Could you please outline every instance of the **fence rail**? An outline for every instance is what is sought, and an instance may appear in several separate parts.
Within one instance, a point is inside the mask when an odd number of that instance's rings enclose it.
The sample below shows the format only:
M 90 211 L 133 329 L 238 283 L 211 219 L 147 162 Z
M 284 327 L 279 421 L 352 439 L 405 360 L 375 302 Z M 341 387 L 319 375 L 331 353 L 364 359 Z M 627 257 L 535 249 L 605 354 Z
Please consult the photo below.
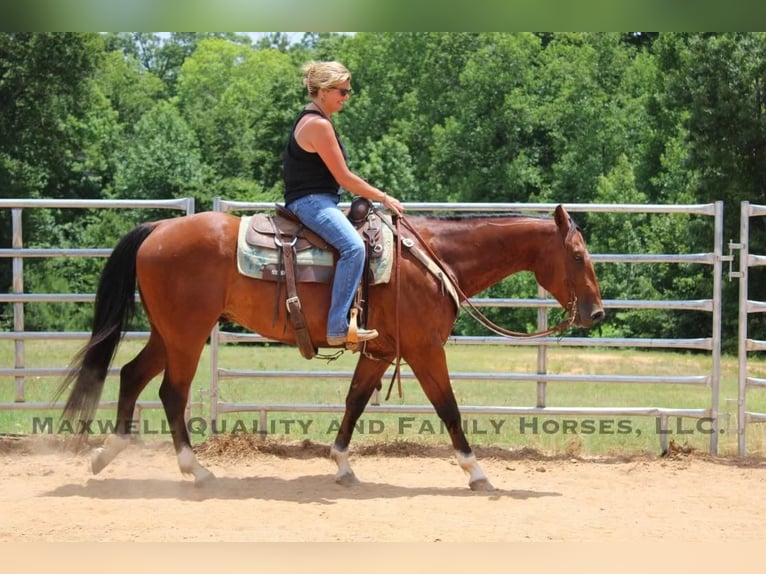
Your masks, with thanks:
M 740 240 L 738 244 L 731 243 L 729 247 L 740 250 L 740 271 L 730 273 L 730 277 L 739 279 L 738 346 L 738 395 L 737 402 L 738 418 L 738 454 L 744 457 L 746 450 L 746 435 L 748 424 L 754 422 L 766 422 L 766 413 L 756 412 L 748 410 L 747 402 L 749 390 L 766 388 L 766 381 L 749 375 L 748 352 L 766 351 L 766 341 L 748 337 L 748 314 L 766 312 L 766 302 L 749 300 L 750 268 L 766 265 L 766 256 L 750 254 L 749 245 L 749 233 L 751 218 L 766 215 L 766 205 L 756 205 L 746 201 L 741 203 L 740 224 Z
M 32 302 L 86 302 L 95 299 L 95 294 L 24 294 L 23 261 L 27 258 L 73 257 L 106 257 L 112 252 L 111 248 L 53 249 L 25 248 L 23 244 L 23 210 L 48 208 L 59 209 L 167 209 L 184 211 L 187 215 L 194 212 L 194 198 L 182 198 L 167 200 L 101 200 L 15 199 L 0 199 L 0 209 L 10 209 L 12 224 L 12 248 L 0 250 L 0 258 L 10 258 L 12 262 L 12 294 L 0 295 L 0 301 L 13 303 L 13 321 L 14 331 L 10 333 L 0 333 L 0 339 L 14 339 L 14 369 L 0 369 L 0 375 L 9 374 L 15 377 L 15 397 L 12 403 L 0 403 L 0 410 L 23 408 L 25 402 L 25 378 L 41 371 L 25 368 L 24 341 L 32 339 L 59 340 L 82 337 L 80 333 L 44 332 L 25 332 L 24 304 Z M 64 366 L 42 370 L 48 376 L 62 376 L 68 371 Z M 52 405 L 58 408 L 62 405 Z
M 564 204 L 570 212 L 690 214 L 714 218 L 714 232 L 709 253 L 591 254 L 595 264 L 700 264 L 712 267 L 713 283 L 709 298 L 694 300 L 604 300 L 605 309 L 656 309 L 705 312 L 711 314 L 712 336 L 694 339 L 545 337 L 538 339 L 511 339 L 500 337 L 449 337 L 449 345 L 489 345 L 532 346 L 537 349 L 537 374 L 453 372 L 452 379 L 499 380 L 510 383 L 533 382 L 537 384 L 536 404 L 528 406 L 461 405 L 461 412 L 476 414 L 537 414 L 571 416 L 654 416 L 667 425 L 668 417 L 710 418 L 716 431 L 719 420 L 721 339 L 721 279 L 723 262 L 728 259 L 722 255 L 723 202 L 709 204 L 676 205 Z M 0 334 L 0 339 L 13 340 L 15 345 L 14 366 L 0 369 L 0 376 L 15 377 L 16 397 L 13 403 L 0 403 L 0 409 L 35 409 L 61 406 L 27 402 L 24 393 L 24 378 L 34 376 L 59 376 L 66 372 L 66 367 L 26 368 L 24 362 L 24 342 L 30 340 L 65 339 L 88 339 L 89 332 L 28 332 L 24 330 L 24 304 L 41 302 L 88 302 L 94 300 L 94 294 L 28 294 L 23 289 L 23 259 L 28 258 L 67 257 L 107 257 L 112 248 L 70 249 L 23 248 L 21 217 L 22 209 L 57 208 L 159 208 L 195 212 L 192 198 L 162 201 L 40 200 L 0 200 L 0 209 L 11 209 L 13 226 L 12 248 L 0 250 L 0 256 L 13 260 L 13 293 L 0 295 L 0 302 L 13 304 L 14 332 Z M 709 352 L 712 358 L 710 372 L 658 377 L 634 375 L 581 375 L 569 373 L 548 373 L 547 349 L 552 346 L 586 347 L 590 346 L 665 349 L 695 349 Z M 707 408 L 691 409 L 643 405 L 628 407 L 553 407 L 548 405 L 547 384 L 563 382 L 703 386 L 711 389 Z M 350 379 L 352 373 L 343 371 L 284 371 L 228 369 L 220 363 L 220 344 L 268 341 L 256 333 L 227 333 L 215 326 L 210 339 L 210 392 L 207 405 L 210 419 L 214 422 L 221 414 L 256 410 L 265 422 L 269 412 L 342 412 L 344 405 L 263 404 L 246 401 L 231 404 L 220 400 L 220 384 L 231 378 L 253 377 L 277 379 L 291 377 Z M 555 204 L 494 203 L 407 203 L 407 212 L 551 212 Z M 478 306 L 533 308 L 538 310 L 538 329 L 546 330 L 549 310 L 558 306 L 539 289 L 536 297 L 524 299 L 500 299 L 478 298 L 471 301 Z M 273 211 L 273 203 L 228 201 L 216 197 L 214 210 L 229 212 Z M 432 413 L 431 406 L 416 405 L 380 406 L 374 399 L 368 409 L 382 413 Z M 717 453 L 718 431 L 710 433 L 710 452 Z M 748 301 L 751 311 L 765 311 L 766 304 Z M 766 265 L 766 257 L 750 256 L 751 265 Z M 128 332 L 126 339 L 145 339 L 148 333 Z M 160 407 L 158 401 L 138 404 L 138 409 Z M 751 420 L 766 419 L 766 415 L 745 412 Z M 751 348 L 766 347 L 763 341 L 749 340 Z M 759 206 L 751 206 L 751 214 L 766 214 Z M 763 384 L 751 378 L 743 383 L 749 387 Z M 405 379 L 415 377 L 405 369 L 401 375 Z M 660 440 L 664 449 L 667 435 L 661 434 Z M 108 371 L 112 377 L 118 369 Z M 112 403 L 103 403 L 108 409 Z
M 537 401 L 535 407 L 461 406 L 461 412 L 472 413 L 599 415 L 659 416 L 662 425 L 666 425 L 669 413 L 694 418 L 710 418 L 714 429 L 710 434 L 710 453 L 717 453 L 718 444 L 721 344 L 721 279 L 724 257 L 722 253 L 723 221 L 723 203 L 717 202 L 700 205 L 651 205 L 563 204 L 569 212 L 692 214 L 714 217 L 714 231 L 710 252 L 693 254 L 591 254 L 594 263 L 669 264 L 695 263 L 712 266 L 713 270 L 713 288 L 709 299 L 689 301 L 679 300 L 657 301 L 606 300 L 602 303 L 607 310 L 619 308 L 691 310 L 710 312 L 712 321 L 712 337 L 691 339 L 671 339 L 544 337 L 537 339 L 453 336 L 447 342 L 456 345 L 485 345 L 532 346 L 538 349 L 537 374 L 508 373 L 504 374 L 450 373 L 454 380 L 466 378 L 512 382 L 531 381 L 537 383 Z M 712 357 L 712 368 L 710 373 L 659 377 L 643 376 L 587 376 L 548 373 L 546 349 L 552 346 L 576 346 L 629 347 L 661 349 L 693 349 L 709 351 Z M 707 409 L 665 409 L 651 405 L 628 408 L 616 407 L 549 407 L 547 397 L 547 384 L 561 381 L 599 383 L 664 384 L 698 385 L 710 387 L 710 401 Z M 342 412 L 344 405 L 289 405 L 242 402 L 222 402 L 219 397 L 220 382 L 235 378 L 281 378 L 283 373 L 265 370 L 231 370 L 220 364 L 219 344 L 258 340 L 251 335 L 225 332 L 216 327 L 211 336 L 211 369 L 210 418 L 215 421 L 222 413 L 258 411 L 261 418 L 261 428 L 266 428 L 268 412 L 308 412 Z M 555 204 L 493 203 L 406 203 L 407 212 L 538 212 L 549 213 L 555 208 Z M 474 303 L 482 306 L 533 307 L 538 309 L 538 330 L 547 329 L 547 309 L 557 307 L 557 303 L 538 292 L 539 298 L 521 299 L 471 299 Z M 216 211 L 236 212 L 271 211 L 273 203 L 232 201 L 217 198 L 213 206 Z M 392 413 L 431 412 L 427 406 L 407 405 L 379 407 L 375 395 L 367 411 Z M 289 376 L 351 380 L 352 372 L 322 371 L 291 371 Z M 667 448 L 667 433 L 660 433 L 660 442 L 663 449 Z M 415 378 L 406 370 L 402 372 L 402 378 Z M 383 377 L 392 377 L 390 372 Z

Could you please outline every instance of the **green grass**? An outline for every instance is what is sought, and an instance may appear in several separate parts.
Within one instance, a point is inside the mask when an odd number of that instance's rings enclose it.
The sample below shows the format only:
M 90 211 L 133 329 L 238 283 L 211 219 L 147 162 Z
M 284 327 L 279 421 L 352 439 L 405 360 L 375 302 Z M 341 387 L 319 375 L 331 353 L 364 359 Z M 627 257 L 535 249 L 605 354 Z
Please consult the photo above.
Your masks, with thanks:
M 491 415 L 464 413 L 466 432 L 471 444 L 517 448 L 528 447 L 552 453 L 593 454 L 630 454 L 660 451 L 660 438 L 655 417 L 606 416 L 602 417 Z M 549 373 L 627 375 L 704 375 L 711 371 L 711 356 L 704 354 L 652 351 L 585 349 L 555 347 L 548 350 Z M 708 408 L 712 390 L 701 385 L 549 382 L 547 386 L 547 406 Z M 304 377 L 292 379 L 222 379 L 218 398 L 225 402 L 343 405 L 350 377 L 332 378 Z M 356 355 L 348 353 L 331 363 L 318 359 L 306 361 L 295 348 L 281 346 L 227 345 L 220 348 L 220 365 L 229 369 L 353 371 Z M 410 414 L 381 414 L 371 405 L 358 424 L 352 443 L 403 440 L 433 444 L 449 444 L 449 439 L 434 412 Z M 530 373 L 536 371 L 536 349 L 528 347 L 450 345 L 447 352 L 451 372 Z M 536 382 L 453 380 L 453 388 L 459 405 L 535 406 L 537 398 Z M 269 412 L 266 429 L 279 440 L 310 440 L 327 443 L 333 440 L 343 413 Z M 736 420 L 737 358 L 725 356 L 722 363 L 720 455 L 734 455 L 737 451 Z M 213 433 L 209 425 L 210 359 L 208 350 L 203 353 L 193 387 L 192 428 L 192 441 L 201 442 Z M 58 429 L 58 410 L 0 410 L 0 433 L 34 434 Z M 25 342 L 26 367 L 59 367 L 67 364 L 81 342 L 29 341 Z M 671 418 L 668 438 L 707 452 L 711 441 L 704 421 Z M 381 405 L 429 405 L 416 380 L 402 379 L 403 397 L 399 398 L 395 386 L 388 402 L 384 399 L 390 380 L 384 379 L 380 399 Z M 221 414 L 216 432 L 254 432 L 260 429 L 259 412 Z M 25 399 L 29 402 L 49 402 L 59 377 L 28 377 L 25 383 Z M 144 438 L 168 438 L 161 409 L 146 409 L 141 416 Z M 762 424 L 748 426 L 748 454 L 766 454 L 766 435 Z M 138 341 L 124 341 L 114 363 L 118 367 L 134 356 L 143 344 Z M 750 390 L 748 397 L 748 410 L 766 412 L 766 391 Z M 0 377 L 0 403 L 14 401 L 15 379 Z M 0 341 L 0 365 L 13 366 L 13 342 Z M 117 377 L 108 377 L 101 401 L 117 400 Z M 756 356 L 750 363 L 750 376 L 766 377 L 766 362 Z M 153 380 L 139 400 L 158 402 L 159 379 Z M 113 419 L 113 409 L 100 409 L 96 418 L 104 424 Z M 51 427 L 40 426 L 48 416 L 54 419 Z

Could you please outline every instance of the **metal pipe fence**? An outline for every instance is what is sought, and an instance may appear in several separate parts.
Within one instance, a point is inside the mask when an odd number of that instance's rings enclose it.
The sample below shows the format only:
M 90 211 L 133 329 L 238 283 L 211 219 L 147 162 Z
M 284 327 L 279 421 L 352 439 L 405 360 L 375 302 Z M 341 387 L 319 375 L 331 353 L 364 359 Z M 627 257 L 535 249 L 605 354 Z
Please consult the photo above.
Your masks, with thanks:
M 723 203 L 717 202 L 709 204 L 683 205 L 564 204 L 570 212 L 690 214 L 714 218 L 714 230 L 710 251 L 703 253 L 639 254 L 591 254 L 595 264 L 697 264 L 711 266 L 713 279 L 710 297 L 698 300 L 604 300 L 605 309 L 648 309 L 707 312 L 711 317 L 711 337 L 681 339 L 596 337 L 545 337 L 538 339 L 511 339 L 493 336 L 449 337 L 448 345 L 485 345 L 532 346 L 537 349 L 537 373 L 510 373 L 452 372 L 453 380 L 461 379 L 535 383 L 537 388 L 534 406 L 463 405 L 460 410 L 467 414 L 487 414 L 573 416 L 657 416 L 663 429 L 667 429 L 669 416 L 712 420 L 710 451 L 716 454 L 718 447 L 721 345 L 722 267 L 727 258 L 722 255 Z M 24 248 L 22 238 L 22 210 L 44 208 L 159 208 L 185 211 L 187 215 L 194 212 L 193 198 L 161 201 L 121 200 L 0 200 L 0 209 L 12 209 L 13 237 L 11 249 L 0 249 L 0 257 L 11 258 L 13 269 L 13 293 L 0 295 L 0 302 L 12 303 L 14 318 L 13 332 L 0 334 L 0 339 L 14 340 L 14 367 L 0 367 L 0 375 L 15 379 L 15 401 L 0 404 L 0 409 L 28 409 L 59 408 L 63 406 L 25 401 L 25 377 L 60 376 L 67 372 L 65 367 L 27 368 L 24 359 L 24 342 L 28 340 L 88 339 L 88 332 L 27 332 L 24 326 L 24 304 L 39 302 L 90 302 L 96 297 L 92 294 L 24 294 L 23 263 L 24 258 L 65 257 L 107 257 L 112 248 L 74 249 L 48 249 Z M 712 358 L 710 372 L 681 374 L 658 377 L 633 375 L 587 375 L 549 372 L 547 351 L 551 346 L 668 349 L 689 349 L 707 351 Z M 708 407 L 697 409 L 662 407 L 656 405 L 571 407 L 549 405 L 548 384 L 561 382 L 693 386 L 708 387 L 710 394 Z M 250 333 L 228 333 L 215 326 L 210 339 L 210 385 L 207 408 L 212 423 L 223 413 L 257 411 L 265 423 L 269 412 L 342 412 L 344 405 L 258 403 L 246 401 L 228 402 L 220 400 L 220 384 L 232 378 L 325 378 L 349 381 L 353 373 L 341 371 L 306 371 L 232 370 L 220 364 L 220 345 L 239 342 L 267 342 L 261 335 Z M 407 212 L 517 212 L 550 213 L 556 205 L 513 203 L 407 203 Z M 513 299 L 475 298 L 474 305 L 485 307 L 524 307 L 537 309 L 538 330 L 547 329 L 548 311 L 559 306 L 539 288 L 537 297 Z M 228 201 L 216 197 L 213 209 L 220 211 L 273 211 L 273 203 Z M 374 397 L 367 412 L 388 413 L 432 413 L 432 407 L 421 405 L 381 405 Z M 128 332 L 126 339 L 145 339 L 148 333 Z M 141 402 L 136 409 L 161 407 L 159 402 Z M 751 349 L 766 349 L 766 342 L 752 340 Z M 752 311 L 766 309 L 763 303 L 750 302 Z M 659 434 L 661 446 L 667 449 L 667 432 Z M 751 256 L 754 263 L 764 264 L 766 257 Z M 753 421 L 765 415 L 745 413 Z M 405 368 L 402 379 L 414 378 Z M 764 384 L 749 379 L 747 386 Z M 108 374 L 113 375 L 119 371 L 114 367 Z M 104 402 L 104 408 L 117 406 Z M 205 407 L 202 400 L 195 406 Z M 739 435 L 744 442 L 744 430 Z
M 766 379 L 749 375 L 748 354 L 766 351 L 766 340 L 748 337 L 748 317 L 752 314 L 766 312 L 766 302 L 749 299 L 750 269 L 766 266 L 766 256 L 750 253 L 749 239 L 751 218 L 766 216 L 766 206 L 753 204 L 745 200 L 741 203 L 740 228 L 740 243 L 730 243 L 730 248 L 740 250 L 740 271 L 730 273 L 730 277 L 739 279 L 738 336 L 738 383 L 737 410 L 738 454 L 743 457 L 746 452 L 746 435 L 748 424 L 754 422 L 766 422 L 766 413 L 749 410 L 747 403 L 748 395 L 751 390 L 766 388 Z
M 499 380 L 510 382 L 537 382 L 537 399 L 534 407 L 477 406 L 461 406 L 461 412 L 484 414 L 535 414 L 581 416 L 658 416 L 660 426 L 659 441 L 663 451 L 668 447 L 668 420 L 670 416 L 711 420 L 709 449 L 712 454 L 718 451 L 719 404 L 721 373 L 721 314 L 722 304 L 721 281 L 723 262 L 729 259 L 723 255 L 723 202 L 693 205 L 563 204 L 569 212 L 689 214 L 713 217 L 714 234 L 710 251 L 705 253 L 637 254 L 590 254 L 594 263 L 669 264 L 702 264 L 712 267 L 713 282 L 710 297 L 702 300 L 603 300 L 605 309 L 653 309 L 709 312 L 711 316 L 711 337 L 680 339 L 595 337 L 546 337 L 531 339 L 489 336 L 479 337 L 453 336 L 447 342 L 453 345 L 487 345 L 532 346 L 537 348 L 537 374 L 509 373 L 500 374 L 451 372 L 452 379 Z M 656 377 L 648 376 L 584 375 L 548 372 L 547 349 L 552 346 L 675 349 L 690 349 L 708 351 L 712 357 L 710 373 Z M 697 409 L 665 408 L 654 405 L 631 407 L 552 407 L 548 405 L 547 390 L 550 382 L 616 383 L 706 386 L 710 391 L 709 406 Z M 211 358 L 210 419 L 215 422 L 223 413 L 258 412 L 261 420 L 260 429 L 266 429 L 268 412 L 343 412 L 344 405 L 301 404 L 297 405 L 220 401 L 220 382 L 236 378 L 320 378 L 350 380 L 353 373 L 342 371 L 304 371 L 232 370 L 220 365 L 219 346 L 226 343 L 267 341 L 256 334 L 224 332 L 215 326 L 210 341 Z M 406 203 L 407 212 L 517 212 L 550 213 L 556 204 L 536 203 Z M 547 311 L 559 305 L 538 288 L 538 297 L 523 299 L 471 299 L 478 306 L 529 307 L 538 308 L 538 330 L 547 329 Z M 227 212 L 273 211 L 273 203 L 232 201 L 216 198 L 213 210 Z M 375 394 L 365 412 L 390 413 L 432 412 L 431 407 L 416 405 L 381 406 Z M 413 378 L 412 374 L 404 370 L 401 378 Z
M 38 294 L 24 293 L 24 260 L 28 258 L 83 257 L 109 257 L 113 248 L 42 248 L 24 247 L 23 236 L 23 210 L 28 209 L 164 209 L 183 211 L 186 215 L 194 213 L 194 198 L 181 198 L 166 200 L 118 200 L 0 199 L 0 209 L 11 209 L 12 243 L 11 248 L 0 248 L 0 258 L 10 258 L 12 262 L 12 293 L 0 295 L 0 303 L 11 303 L 13 310 L 13 332 L 0 332 L 0 340 L 14 340 L 14 364 L 12 368 L 0 368 L 0 376 L 13 376 L 15 381 L 15 394 L 13 402 L 0 402 L 0 410 L 63 408 L 63 403 L 50 403 L 30 402 L 26 400 L 26 379 L 30 377 L 49 376 L 64 376 L 67 371 L 66 367 L 28 368 L 25 363 L 25 340 L 52 340 L 89 339 L 89 332 L 25 331 L 24 305 L 28 303 L 47 302 L 93 302 L 96 294 L 64 294 L 60 293 Z M 132 332 L 125 335 L 127 339 L 147 338 L 149 333 Z M 158 403 L 141 403 L 137 408 L 157 408 Z M 119 370 L 110 369 L 109 373 L 113 375 Z M 109 408 L 109 402 L 102 405 Z

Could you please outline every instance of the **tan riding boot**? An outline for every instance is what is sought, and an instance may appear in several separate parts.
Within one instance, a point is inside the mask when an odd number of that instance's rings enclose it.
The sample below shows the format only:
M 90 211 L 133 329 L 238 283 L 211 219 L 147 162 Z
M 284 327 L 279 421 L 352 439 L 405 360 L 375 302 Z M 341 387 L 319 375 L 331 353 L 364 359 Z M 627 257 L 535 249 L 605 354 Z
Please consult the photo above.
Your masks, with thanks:
M 349 332 L 346 336 L 332 337 L 327 337 L 327 342 L 329 346 L 342 346 L 348 344 L 355 344 L 365 342 L 376 338 L 380 334 L 374 329 L 364 329 L 358 328 L 353 334 L 350 329 Z
M 338 346 L 345 345 L 351 348 L 356 347 L 361 343 L 377 338 L 379 334 L 376 329 L 368 329 L 358 328 L 357 323 L 358 309 L 352 307 L 350 314 L 349 329 L 346 337 L 328 337 L 328 344 L 331 346 Z

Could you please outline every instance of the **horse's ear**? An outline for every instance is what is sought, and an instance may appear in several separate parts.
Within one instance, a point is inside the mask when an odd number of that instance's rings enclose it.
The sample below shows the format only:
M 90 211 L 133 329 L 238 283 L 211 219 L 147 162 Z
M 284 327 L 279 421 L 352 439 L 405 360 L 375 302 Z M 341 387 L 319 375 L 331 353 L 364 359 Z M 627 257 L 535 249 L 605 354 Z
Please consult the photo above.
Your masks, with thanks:
M 555 209 L 554 216 L 556 224 L 559 229 L 561 237 L 566 238 L 569 232 L 569 228 L 571 224 L 571 220 L 569 214 L 560 203 Z

